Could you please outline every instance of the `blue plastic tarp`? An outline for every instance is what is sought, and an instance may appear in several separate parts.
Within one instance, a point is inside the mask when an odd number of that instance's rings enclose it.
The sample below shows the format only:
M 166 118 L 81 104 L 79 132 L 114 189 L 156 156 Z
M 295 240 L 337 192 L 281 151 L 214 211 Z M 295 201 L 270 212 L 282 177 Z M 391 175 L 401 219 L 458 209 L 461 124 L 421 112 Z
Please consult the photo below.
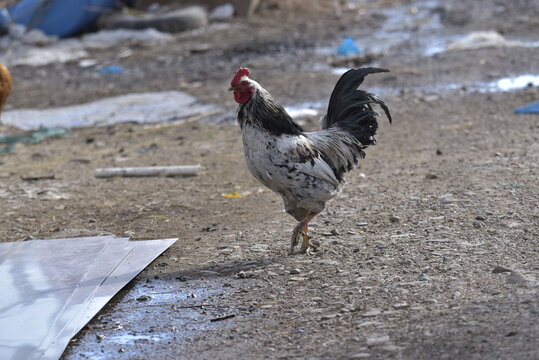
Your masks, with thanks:
M 29 29 L 38 29 L 51 36 L 66 37 L 78 34 L 95 21 L 101 13 L 108 11 L 116 6 L 117 0 L 22 0 L 5 11 L 0 12 L 0 26 L 6 28 L 9 23 L 12 22 L 24 25 Z

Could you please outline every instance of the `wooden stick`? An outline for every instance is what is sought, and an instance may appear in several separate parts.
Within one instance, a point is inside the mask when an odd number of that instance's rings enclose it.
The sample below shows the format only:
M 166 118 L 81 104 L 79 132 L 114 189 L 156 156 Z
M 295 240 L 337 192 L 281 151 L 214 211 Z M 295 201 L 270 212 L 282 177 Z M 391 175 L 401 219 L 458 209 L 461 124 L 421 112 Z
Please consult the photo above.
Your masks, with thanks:
M 162 176 L 166 177 L 181 176 L 195 176 L 202 165 L 198 164 L 197 165 L 167 166 L 134 167 L 116 168 L 97 168 L 95 171 L 95 177 L 98 178 L 123 177 L 143 177 Z

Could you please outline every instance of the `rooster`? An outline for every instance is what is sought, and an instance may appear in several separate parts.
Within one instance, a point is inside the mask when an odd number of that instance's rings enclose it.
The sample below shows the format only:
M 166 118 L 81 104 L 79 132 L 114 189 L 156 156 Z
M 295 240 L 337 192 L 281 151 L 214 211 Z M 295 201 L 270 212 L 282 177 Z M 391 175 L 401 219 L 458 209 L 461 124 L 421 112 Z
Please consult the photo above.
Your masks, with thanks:
M 360 158 L 365 157 L 364 148 L 375 144 L 374 136 L 378 127 L 376 118 L 379 114 L 374 111 L 371 105 L 378 104 L 384 111 L 391 124 L 391 118 L 389 110 L 383 101 L 376 95 L 357 89 L 367 74 L 385 72 L 389 70 L 371 67 L 348 70 L 338 81 L 331 95 L 327 112 L 321 119 L 322 130 L 311 132 L 305 132 L 270 94 L 255 81 L 249 78 L 250 72 L 248 68 L 240 68 L 232 79 L 229 90 L 233 92 L 235 101 L 239 103 L 237 118 L 242 131 L 244 152 L 248 168 L 254 177 L 267 187 L 282 197 L 286 212 L 292 216 L 299 222 L 292 232 L 290 254 L 294 254 L 300 234 L 303 241 L 298 253 L 309 253 L 312 247 L 308 233 L 308 223 L 324 209 L 326 202 L 336 196 L 341 190 L 344 184 L 344 174 L 354 168 Z

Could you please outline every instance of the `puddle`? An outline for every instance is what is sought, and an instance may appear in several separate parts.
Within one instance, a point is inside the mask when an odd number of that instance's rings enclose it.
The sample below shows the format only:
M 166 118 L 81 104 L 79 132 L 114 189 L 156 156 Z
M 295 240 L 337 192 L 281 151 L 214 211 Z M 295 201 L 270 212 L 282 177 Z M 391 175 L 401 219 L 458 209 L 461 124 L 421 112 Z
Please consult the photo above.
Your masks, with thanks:
M 185 93 L 176 91 L 168 91 L 164 92 L 138 93 L 107 98 L 84 104 L 48 109 L 19 109 L 2 112 L 2 120 L 4 124 L 13 126 L 23 130 L 36 130 L 42 126 L 49 127 L 62 127 L 67 128 L 80 127 L 103 126 L 125 122 L 148 123 L 162 123 L 187 119 L 194 116 L 204 116 L 217 113 L 214 105 L 200 104 L 195 97 Z
M 161 348 L 167 344 L 189 341 L 198 334 L 228 326 L 231 322 L 210 322 L 213 317 L 237 313 L 235 308 L 229 309 L 225 298 L 239 289 L 233 284 L 224 287 L 221 280 L 190 280 L 186 281 L 158 279 L 141 280 L 134 282 L 132 286 L 124 291 L 116 302 L 112 302 L 90 326 L 78 335 L 64 354 L 63 359 L 78 359 L 81 355 L 93 359 L 100 359 L 103 355 L 103 348 L 105 354 L 122 353 L 121 358 L 138 358 L 142 346 L 147 351 L 152 346 Z
M 158 342 L 164 340 L 164 338 L 162 337 L 157 336 L 137 335 L 124 334 L 116 336 L 110 338 L 109 341 L 115 343 L 124 345 L 126 344 L 138 342 Z

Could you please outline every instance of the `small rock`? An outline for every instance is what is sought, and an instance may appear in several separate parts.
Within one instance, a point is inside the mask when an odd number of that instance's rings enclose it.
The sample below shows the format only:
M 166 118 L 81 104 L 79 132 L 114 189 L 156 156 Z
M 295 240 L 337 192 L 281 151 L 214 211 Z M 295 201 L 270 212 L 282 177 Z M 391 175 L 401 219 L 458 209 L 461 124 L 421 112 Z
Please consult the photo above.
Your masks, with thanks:
M 253 277 L 253 274 L 251 273 L 247 273 L 243 271 L 241 271 L 235 276 L 238 278 L 248 278 Z
M 187 281 L 187 277 L 182 275 L 183 276 L 176 277 L 176 279 L 183 282 Z
M 400 221 L 401 219 L 399 217 L 395 216 L 390 216 L 389 219 L 392 223 L 396 223 Z
M 189 296 L 192 298 L 197 298 L 197 295 L 193 293 Z
M 336 229 L 332 229 L 331 231 L 331 235 L 336 236 L 336 235 L 340 235 L 339 231 Z
M 291 270 L 290 269 L 289 274 L 294 275 L 298 274 L 302 271 L 301 270 L 296 268 Z
M 428 179 L 436 179 L 439 177 L 435 174 L 427 174 L 426 177 Z
M 152 299 L 152 297 L 148 295 L 142 295 L 135 299 L 138 301 L 147 301 Z
M 436 150 L 436 155 L 441 156 L 443 154 L 441 150 L 439 149 Z
M 512 271 L 506 281 L 508 285 L 509 284 L 517 284 L 526 282 L 526 279 L 520 274 L 516 272 Z
M 376 334 L 368 337 L 367 337 L 366 341 L 367 345 L 375 345 L 382 344 L 386 343 L 390 341 L 390 337 L 388 335 L 384 335 Z
M 380 314 L 381 314 L 381 310 L 377 309 L 373 309 L 373 310 L 368 311 L 361 314 L 362 317 L 374 317 Z
M 422 273 L 418 276 L 418 280 L 421 281 L 426 281 L 430 280 L 430 277 L 427 275 L 423 273 Z
M 356 223 L 356 226 L 361 227 L 367 226 L 369 224 L 366 222 L 359 222 L 361 223 Z
M 410 305 L 406 302 L 403 302 L 399 303 L 393 304 L 393 308 L 398 309 L 396 310 L 408 308 L 409 306 Z
M 228 3 L 223 5 L 218 6 L 209 14 L 208 18 L 213 21 L 228 21 L 233 17 L 235 10 L 234 6 L 232 4 Z
M 98 342 L 100 342 L 105 339 L 105 335 L 101 334 L 96 334 L 96 338 Z
M 361 353 L 357 353 L 350 356 L 349 359 L 360 359 L 369 358 L 371 356 L 370 353 L 366 353 L 362 352 Z
M 333 319 L 339 316 L 339 314 L 326 314 L 321 316 L 321 320 L 328 320 Z
M 487 219 L 483 216 L 479 215 L 475 217 L 475 219 L 480 221 L 484 221 Z
M 512 272 L 512 270 L 502 266 L 498 265 L 492 270 L 492 273 L 497 274 L 507 272 Z
M 474 228 L 480 228 L 482 227 L 481 223 L 480 223 L 476 221 L 475 220 L 472 224 Z

